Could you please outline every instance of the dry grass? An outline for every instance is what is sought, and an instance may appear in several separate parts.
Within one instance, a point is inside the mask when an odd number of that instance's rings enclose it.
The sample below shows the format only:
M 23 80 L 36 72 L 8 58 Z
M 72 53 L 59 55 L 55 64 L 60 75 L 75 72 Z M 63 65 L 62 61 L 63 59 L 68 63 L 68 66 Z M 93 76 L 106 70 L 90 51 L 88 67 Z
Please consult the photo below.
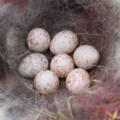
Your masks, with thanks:
M 41 108 L 38 112 L 38 113 L 34 119 L 34 120 L 38 120 L 41 115 L 44 115 L 49 116 L 47 117 L 53 120 L 75 120 L 73 116 L 72 110 L 71 103 L 72 98 L 70 97 L 69 97 L 66 104 L 67 104 L 67 108 L 68 110 L 69 116 L 65 115 L 62 111 L 61 109 L 57 109 L 56 112 L 52 112 L 50 111 L 46 108 L 41 107 Z

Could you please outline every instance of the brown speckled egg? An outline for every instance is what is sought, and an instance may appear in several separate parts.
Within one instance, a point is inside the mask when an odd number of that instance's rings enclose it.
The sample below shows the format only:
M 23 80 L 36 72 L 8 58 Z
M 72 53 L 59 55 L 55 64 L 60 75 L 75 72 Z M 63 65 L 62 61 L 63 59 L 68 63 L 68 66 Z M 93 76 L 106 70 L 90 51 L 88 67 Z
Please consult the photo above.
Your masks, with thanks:
M 49 48 L 50 44 L 50 35 L 49 34 L 45 29 L 41 28 L 34 28 L 36 29 L 31 30 L 29 34 L 28 33 L 27 42 L 29 49 L 35 52 L 43 52 L 47 50 Z
M 87 70 L 92 68 L 96 66 L 99 61 L 100 57 L 100 55 L 96 48 L 90 45 L 82 45 L 76 49 L 73 56 L 74 60 L 75 63 L 77 67 L 82 68 Z
M 59 85 L 59 80 L 56 74 L 53 72 L 49 70 L 44 70 L 46 71 L 42 71 L 37 74 L 34 80 L 34 86 L 37 91 L 42 94 L 47 94 L 54 93 L 57 89 Z
M 78 44 L 78 39 L 77 35 L 73 32 L 69 30 L 64 30 L 60 32 L 55 35 L 52 40 L 50 45 L 50 49 L 53 54 L 58 54 L 67 53 L 68 54 L 73 52 L 77 46 Z
M 51 70 L 57 74 L 60 78 L 62 78 L 66 77 L 71 70 L 73 70 L 74 66 L 74 63 L 72 57 L 68 56 L 70 55 L 64 54 L 59 54 L 55 56 L 52 60 L 50 66 Z
M 47 58 L 43 55 L 39 53 L 33 53 L 29 55 L 24 58 L 21 62 L 18 69 L 19 73 L 24 77 L 28 77 L 32 78 L 33 77 L 38 73 L 43 70 L 46 70 L 48 67 L 48 63 L 49 65 Z
M 78 68 L 80 69 L 75 69 L 69 73 L 66 79 L 66 86 L 69 91 L 74 94 L 78 94 L 88 89 L 90 85 L 91 81 L 90 82 L 90 77 L 88 73 L 88 71 L 87 73 L 84 69 Z

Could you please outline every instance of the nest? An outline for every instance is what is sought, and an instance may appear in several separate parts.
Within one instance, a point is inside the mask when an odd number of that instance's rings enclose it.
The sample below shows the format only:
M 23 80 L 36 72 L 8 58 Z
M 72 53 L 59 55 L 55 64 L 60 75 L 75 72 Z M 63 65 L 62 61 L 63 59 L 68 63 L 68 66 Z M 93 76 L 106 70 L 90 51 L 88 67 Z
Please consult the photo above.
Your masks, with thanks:
M 9 3 L 4 5 L 0 9 L 3 10 L 0 14 L 0 52 L 1 60 L 3 63 L 1 67 L 2 70 L 1 77 L 7 79 L 7 83 L 13 83 L 11 87 L 7 86 L 2 86 L 3 91 L 2 94 L 7 94 L 5 93 L 7 90 L 8 105 L 9 101 L 16 100 L 13 102 L 13 106 L 9 105 L 7 113 L 11 120 L 29 120 L 48 120 L 90 120 L 113 119 L 119 119 L 118 114 L 120 114 L 120 109 L 119 104 L 120 97 L 119 90 L 120 92 L 119 69 L 119 41 L 119 11 L 115 11 L 120 8 L 117 6 L 117 2 L 114 2 L 111 0 L 107 2 L 103 0 L 102 1 L 96 0 L 61 0 L 29 0 L 23 4 L 18 5 L 18 2 Z M 85 44 L 89 44 L 95 46 L 101 54 L 101 59 L 99 64 L 93 69 L 89 71 L 91 78 L 93 82 L 89 91 L 86 91 L 86 94 L 81 94 L 77 96 L 73 96 L 66 90 L 65 85 L 65 79 L 61 80 L 61 86 L 55 94 L 44 96 L 39 94 L 34 90 L 33 85 L 33 80 L 23 78 L 19 75 L 18 70 L 18 66 L 22 58 L 31 52 L 26 44 L 26 39 L 27 35 L 31 29 L 36 27 L 40 27 L 45 28 L 49 32 L 52 37 L 58 32 L 64 29 L 68 29 L 74 31 L 79 36 L 79 45 Z M 50 61 L 53 56 L 48 49 L 48 51 L 44 53 Z M 18 115 L 14 114 L 18 111 L 19 113 Z M 2 81 L 5 85 L 4 79 Z

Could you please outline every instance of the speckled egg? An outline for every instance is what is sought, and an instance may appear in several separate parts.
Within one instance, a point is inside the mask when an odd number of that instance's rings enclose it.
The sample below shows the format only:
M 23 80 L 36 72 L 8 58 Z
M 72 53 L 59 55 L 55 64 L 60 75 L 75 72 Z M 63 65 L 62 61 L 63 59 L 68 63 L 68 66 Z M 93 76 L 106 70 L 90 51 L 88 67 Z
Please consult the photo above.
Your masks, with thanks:
M 48 63 L 49 65 L 47 58 L 43 55 L 39 53 L 33 53 L 29 55 L 24 58 L 21 62 L 18 69 L 19 73 L 24 77 L 28 77 L 32 78 L 33 77 L 38 73 L 43 70 L 46 70 L 48 67 Z
M 54 93 L 57 89 L 59 85 L 59 80 L 56 74 L 53 72 L 49 70 L 45 70 L 47 71 L 42 71 L 37 74 L 34 80 L 34 86 L 37 91 L 42 94 L 47 94 Z
M 74 60 L 75 63 L 77 67 L 82 68 L 87 70 L 92 68 L 96 66 L 98 64 L 100 57 L 100 55 L 96 48 L 90 45 L 82 45 L 76 49 L 73 56 Z
M 87 73 L 84 69 L 78 68 L 80 69 L 75 69 L 69 73 L 66 79 L 66 86 L 69 91 L 74 94 L 78 94 L 88 89 L 90 85 L 91 81 L 90 82 L 90 77 L 88 73 L 88 71 Z
M 58 54 L 67 53 L 68 54 L 73 52 L 77 46 L 78 44 L 78 39 L 77 35 L 73 32 L 69 30 L 64 30 L 60 32 L 55 35 L 52 40 L 50 45 L 50 49 L 53 54 Z
M 73 70 L 74 66 L 74 63 L 72 57 L 68 56 L 70 55 L 64 54 L 59 54 L 55 56 L 52 60 L 50 66 L 51 70 L 55 72 L 60 78 L 62 78 L 66 77 L 71 70 Z
M 29 34 L 28 33 L 27 42 L 29 49 L 35 52 L 43 52 L 47 50 L 49 48 L 50 44 L 50 35 L 49 34 L 45 29 L 41 28 L 34 28 L 36 29 L 31 30 Z

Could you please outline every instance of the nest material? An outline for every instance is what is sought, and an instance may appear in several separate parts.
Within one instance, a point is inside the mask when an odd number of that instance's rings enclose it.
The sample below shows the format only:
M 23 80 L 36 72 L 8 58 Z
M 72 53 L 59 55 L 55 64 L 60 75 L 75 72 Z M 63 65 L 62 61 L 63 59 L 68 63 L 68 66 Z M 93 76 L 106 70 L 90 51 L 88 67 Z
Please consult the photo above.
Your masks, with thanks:
M 22 105 L 26 104 L 26 107 L 20 110 L 21 115 L 15 115 L 17 109 L 11 113 L 11 111 L 7 112 L 11 120 L 29 120 L 49 119 L 64 120 L 80 120 L 107 119 L 112 116 L 115 111 L 120 112 L 119 103 L 119 89 L 120 91 L 119 84 L 120 84 L 119 79 L 119 41 L 120 43 L 119 36 L 119 11 L 115 11 L 120 8 L 117 6 L 117 2 L 110 0 L 109 2 L 96 0 L 92 1 L 88 0 L 56 0 L 29 0 L 25 5 L 21 7 L 17 5 L 17 2 L 7 4 L 0 8 L 4 11 L 0 15 L 0 54 L 2 58 L 6 64 L 1 67 L 5 69 L 5 78 L 9 80 L 11 78 L 15 84 L 11 85 L 11 89 L 9 89 L 9 94 L 17 99 L 18 104 L 18 108 Z M 17 68 L 22 58 L 26 55 L 30 53 L 26 44 L 26 38 L 28 33 L 31 29 L 37 27 L 42 27 L 48 30 L 48 31 L 52 37 L 59 31 L 65 29 L 69 29 L 77 33 L 79 40 L 80 44 L 89 44 L 95 46 L 100 52 L 101 56 L 101 60 L 98 66 L 97 66 L 92 70 L 88 72 L 90 72 L 93 83 L 89 91 L 86 91 L 86 94 L 81 94 L 78 96 L 72 96 L 71 103 L 68 98 L 72 95 L 66 90 L 64 80 L 61 80 L 61 86 L 56 93 L 51 95 L 45 96 L 39 95 L 33 88 L 32 84 L 32 80 L 25 79 L 18 74 Z M 50 61 L 53 55 L 48 51 L 44 53 Z M 27 118 L 21 113 L 24 109 L 27 116 Z M 7 73 L 11 73 L 13 75 L 12 78 L 7 76 L 11 75 Z M 28 111 L 29 106 L 33 110 Z M 32 111 L 34 114 L 27 115 Z M 10 98 L 10 101 L 14 99 L 15 98 Z M 12 107 L 14 108 L 14 104 Z M 6 70 L 7 65 L 7 72 Z

